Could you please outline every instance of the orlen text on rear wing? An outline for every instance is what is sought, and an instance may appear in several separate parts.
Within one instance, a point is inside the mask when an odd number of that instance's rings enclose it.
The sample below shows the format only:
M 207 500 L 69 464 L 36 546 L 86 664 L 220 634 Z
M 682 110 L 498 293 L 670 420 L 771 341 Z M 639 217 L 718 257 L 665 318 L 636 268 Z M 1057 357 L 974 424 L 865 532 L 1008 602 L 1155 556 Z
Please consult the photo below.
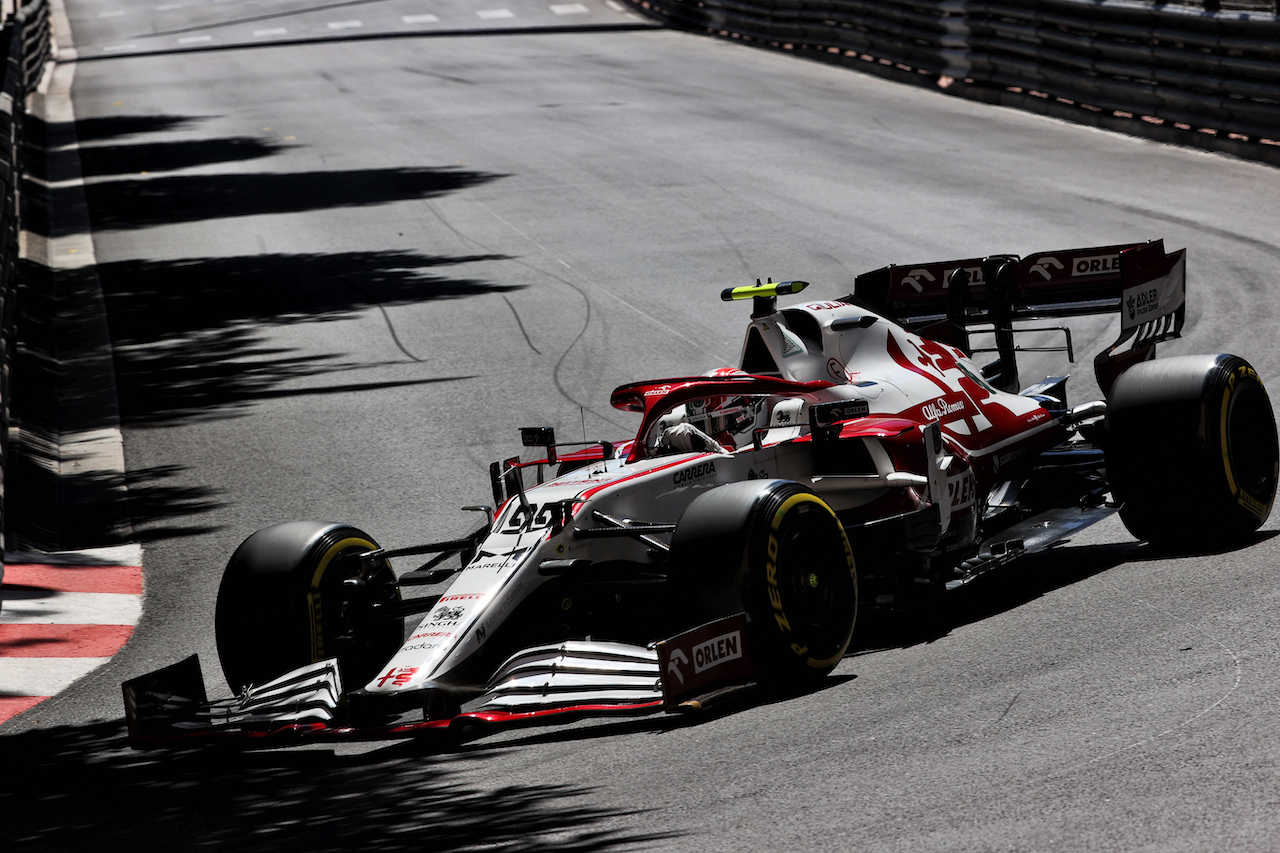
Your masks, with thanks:
M 1013 321 L 1121 313 L 1121 337 L 1095 361 L 1104 391 L 1122 367 L 1154 355 L 1153 344 L 1178 336 L 1185 316 L 1185 249 L 1166 254 L 1162 241 L 1036 253 L 1023 258 L 1010 254 L 913 265 L 893 265 L 858 276 L 851 299 L 923 335 L 957 346 L 971 354 L 969 327 L 981 326 L 994 335 L 998 360 L 983 370 L 995 385 L 1006 390 L 1018 390 L 1014 333 L 1044 329 L 1013 329 Z M 1117 354 L 1118 347 L 1132 339 L 1132 346 L 1121 356 Z M 1122 365 L 1102 363 L 1111 358 L 1124 358 Z M 1070 331 L 1061 329 L 1066 335 L 1070 354 Z

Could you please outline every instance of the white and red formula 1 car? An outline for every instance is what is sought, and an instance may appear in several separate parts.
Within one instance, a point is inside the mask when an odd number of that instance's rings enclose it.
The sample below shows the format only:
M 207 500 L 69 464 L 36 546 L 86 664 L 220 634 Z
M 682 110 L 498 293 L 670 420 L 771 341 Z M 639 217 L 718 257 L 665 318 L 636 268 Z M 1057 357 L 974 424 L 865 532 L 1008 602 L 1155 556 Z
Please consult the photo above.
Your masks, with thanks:
M 217 642 L 224 674 L 239 696 L 210 703 L 195 656 L 123 685 L 131 742 L 140 747 L 210 738 L 275 744 L 278 740 L 392 736 L 593 714 L 645 713 L 696 707 L 745 683 L 791 688 L 831 672 L 850 646 L 860 605 L 900 603 L 926 591 L 943 591 L 1037 551 L 1117 511 L 1134 536 L 1170 548 L 1241 541 L 1258 528 L 1270 513 L 1280 467 L 1274 411 L 1251 365 L 1230 354 L 1153 359 L 1156 344 L 1178 336 L 1184 320 L 1184 254 L 1153 243 L 887 267 L 858 277 L 851 296 L 777 307 L 777 296 L 799 293 L 802 281 L 725 290 L 722 298 L 754 300 L 739 368 L 619 387 L 610 402 L 642 417 L 634 440 L 565 448 L 545 426 L 520 430 L 537 460 L 506 459 L 491 466 L 493 502 L 480 529 L 456 541 L 386 550 L 365 533 L 345 525 L 299 522 L 265 528 L 246 539 L 227 565 L 216 608 Z M 1069 405 L 1065 377 L 1048 378 L 1020 391 L 1015 340 L 1030 320 L 1119 313 L 1119 340 L 1094 360 L 1103 401 Z M 425 565 L 396 577 L 390 560 L 431 554 Z M 974 350 L 969 337 L 985 333 L 991 348 Z M 406 637 L 404 618 L 422 619 Z

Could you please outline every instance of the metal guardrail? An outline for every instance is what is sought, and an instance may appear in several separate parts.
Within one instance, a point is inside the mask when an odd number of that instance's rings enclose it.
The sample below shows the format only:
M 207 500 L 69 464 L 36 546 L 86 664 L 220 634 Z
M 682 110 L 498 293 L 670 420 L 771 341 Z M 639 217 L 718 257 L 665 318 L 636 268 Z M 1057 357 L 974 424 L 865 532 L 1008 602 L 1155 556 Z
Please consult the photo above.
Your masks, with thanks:
M 1280 21 L 1275 0 L 1203 0 L 1179 5 L 1138 0 L 630 0 L 638 9 L 671 25 L 844 64 L 906 82 L 939 87 L 954 95 L 1012 106 L 1170 142 L 1225 151 L 1280 165 Z
M 36 90 L 51 52 L 48 0 L 37 0 L 23 6 L 0 27 L 0 43 L 3 77 L 0 83 L 0 530 L 4 519 L 5 474 L 9 459 L 11 373 L 15 352 L 19 266 L 19 198 L 22 169 L 23 124 L 26 96 Z
M 15 14 L 15 19 L 21 36 L 21 83 L 24 94 L 29 94 L 36 90 L 43 74 L 45 65 L 52 57 L 51 53 L 52 49 L 50 6 L 48 0 L 34 0 L 22 4 Z

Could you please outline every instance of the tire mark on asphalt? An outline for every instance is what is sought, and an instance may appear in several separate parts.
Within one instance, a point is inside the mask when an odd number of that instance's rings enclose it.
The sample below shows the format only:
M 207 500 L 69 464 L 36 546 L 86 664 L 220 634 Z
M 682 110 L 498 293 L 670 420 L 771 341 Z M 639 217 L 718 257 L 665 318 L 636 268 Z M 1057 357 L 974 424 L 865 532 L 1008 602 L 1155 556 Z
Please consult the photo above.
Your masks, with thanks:
M 596 417 L 617 428 L 625 430 L 632 428 L 605 413 L 577 399 L 564 385 L 561 376 L 566 359 L 581 340 L 590 326 L 592 318 L 592 300 L 584 289 L 565 278 L 520 259 L 513 259 L 516 263 L 565 285 L 580 295 L 583 300 L 585 309 L 582 326 L 557 359 L 552 371 L 553 384 L 564 399 L 585 411 L 589 411 Z M 497 218 L 528 239 L 545 252 L 545 248 L 496 215 L 492 214 Z M 562 260 L 551 256 L 556 261 L 572 271 L 571 266 Z
M 688 336 L 669 326 L 650 313 L 631 302 L 601 286 L 597 285 L 596 289 L 601 293 L 611 297 L 672 336 L 679 338 L 698 350 L 706 352 L 718 361 L 725 362 L 708 351 L 704 344 Z M 582 405 L 567 393 L 560 384 L 559 375 L 560 368 L 565 358 L 585 332 L 590 320 L 591 299 L 582 288 L 561 277 L 523 261 L 517 260 L 517 262 L 542 273 L 572 288 L 582 296 L 587 306 L 587 318 L 582 329 L 562 355 L 556 366 L 555 384 L 569 401 Z M 581 272 L 559 257 L 533 237 L 499 215 L 487 205 L 482 205 L 487 212 L 501 223 L 536 247 L 545 255 L 581 277 Z
M 609 415 L 576 399 L 564 386 L 560 378 L 560 371 L 569 353 L 584 335 L 591 322 L 591 300 L 583 289 L 564 278 L 520 258 L 508 258 L 513 262 L 563 284 L 576 292 L 582 297 L 586 309 L 583 325 L 556 361 L 552 373 L 553 384 L 562 397 L 585 411 L 589 411 L 596 417 L 611 425 L 623 430 L 631 429 L 628 425 L 621 423 Z M 488 205 L 481 202 L 480 206 L 491 216 L 507 228 L 532 244 L 541 252 L 572 271 L 571 266 L 551 253 L 545 246 L 499 215 Z M 428 202 L 427 207 L 439 223 L 462 240 L 492 254 L 499 254 L 487 245 L 458 229 L 443 216 L 436 206 Z M 517 315 L 517 321 L 523 333 L 524 328 Z M 534 348 L 539 355 L 544 354 Z
M 400 339 L 398 335 L 393 322 L 384 306 L 365 288 L 330 267 L 325 266 L 326 271 L 343 283 L 362 295 L 369 303 L 375 305 L 381 314 L 388 331 L 396 348 L 414 362 L 423 363 L 423 359 L 410 352 Z
M 1010 713 L 1012 709 L 1020 697 L 1023 691 L 1019 689 L 1010 700 L 1003 711 L 998 718 L 986 726 L 985 729 L 990 729 L 1000 724 Z
M 502 299 L 510 309 L 519 328 L 530 348 L 537 354 L 542 355 L 541 351 L 534 345 L 524 325 L 518 312 L 515 307 L 507 297 L 503 294 Z
M 1221 705 L 1238 689 L 1242 682 L 1243 668 L 1239 655 L 1222 641 L 1182 617 L 1157 607 L 1140 599 L 1133 602 L 1144 606 L 1155 612 L 1178 622 L 1202 635 L 1205 639 L 1222 649 L 1231 660 L 1234 673 L 1231 686 L 1213 702 L 1191 716 L 1163 730 L 1137 741 L 1086 761 L 1080 762 L 1050 775 L 1055 776 L 1064 775 L 1090 766 L 1142 747 L 1185 727 L 1205 716 Z

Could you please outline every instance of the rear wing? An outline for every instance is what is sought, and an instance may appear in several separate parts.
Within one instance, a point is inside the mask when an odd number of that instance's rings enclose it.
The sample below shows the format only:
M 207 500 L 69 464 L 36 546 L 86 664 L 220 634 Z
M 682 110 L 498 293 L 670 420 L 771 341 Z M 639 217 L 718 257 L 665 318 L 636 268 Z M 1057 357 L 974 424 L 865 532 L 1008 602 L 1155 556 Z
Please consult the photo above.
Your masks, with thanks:
M 1119 306 L 1121 286 L 1120 254 L 1152 244 L 1126 244 L 1033 254 L 1022 259 L 1012 254 L 912 265 L 892 265 L 856 277 L 854 296 L 863 303 L 907 326 L 936 322 L 948 316 L 948 293 L 951 276 L 959 268 L 968 276 L 967 323 L 987 322 L 996 294 L 1003 290 L 1012 310 L 1013 319 L 1035 319 L 1115 312 Z
M 1017 321 L 1119 313 L 1122 329 L 1116 342 L 1095 360 L 1104 392 L 1123 367 L 1152 356 L 1155 343 L 1178 337 L 1185 320 L 1185 248 L 1166 254 L 1161 240 L 1038 253 L 1022 258 L 1011 254 L 912 265 L 893 265 L 857 276 L 853 295 L 846 298 L 892 319 L 914 332 L 958 347 L 972 355 L 968 334 L 971 326 L 990 326 L 985 331 L 994 333 L 999 360 L 987 368 L 988 378 L 1006 390 L 1016 390 L 1017 376 L 1013 335 L 1019 331 L 1044 331 L 1011 327 Z M 1116 353 L 1125 342 L 1131 344 L 1122 356 Z M 1119 357 L 1123 363 L 1104 363 Z

